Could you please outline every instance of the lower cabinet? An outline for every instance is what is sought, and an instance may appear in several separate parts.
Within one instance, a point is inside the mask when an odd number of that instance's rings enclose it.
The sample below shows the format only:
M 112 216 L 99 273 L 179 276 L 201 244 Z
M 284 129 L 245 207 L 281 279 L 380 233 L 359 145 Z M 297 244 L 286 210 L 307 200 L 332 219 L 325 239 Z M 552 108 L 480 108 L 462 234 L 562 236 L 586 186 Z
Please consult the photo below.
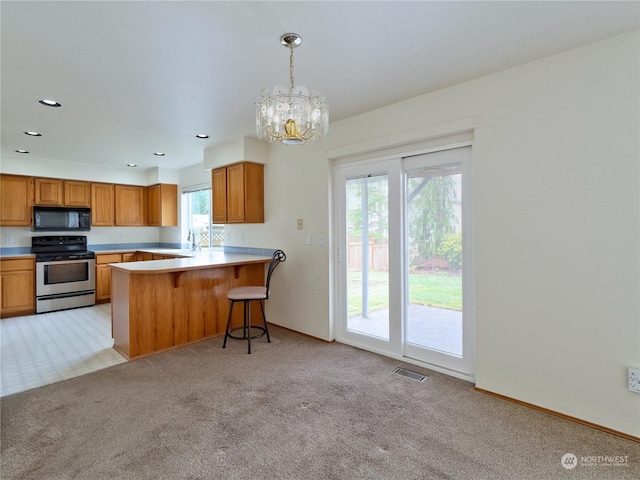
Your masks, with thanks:
M 35 312 L 35 259 L 31 257 L 29 258 L 0 258 L 0 317 L 31 314 Z
M 160 254 L 152 254 L 152 260 L 175 259 L 174 258 L 176 257 L 172 255 Z
M 143 260 L 142 256 L 142 252 L 132 252 L 130 253 L 123 253 L 122 256 L 122 262 L 130 262 L 141 261 Z
M 105 303 L 110 301 L 111 293 L 111 270 L 108 264 L 111 263 L 122 263 L 122 254 L 118 253 L 110 253 L 108 254 L 96 254 L 96 273 L 95 277 L 96 283 L 96 302 L 101 303 Z

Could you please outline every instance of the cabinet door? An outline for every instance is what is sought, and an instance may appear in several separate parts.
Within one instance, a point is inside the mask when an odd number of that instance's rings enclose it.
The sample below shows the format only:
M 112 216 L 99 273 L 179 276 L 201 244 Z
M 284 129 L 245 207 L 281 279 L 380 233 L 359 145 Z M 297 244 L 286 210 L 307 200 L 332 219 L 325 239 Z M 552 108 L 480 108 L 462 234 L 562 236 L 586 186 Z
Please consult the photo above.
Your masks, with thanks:
M 137 252 L 132 252 L 134 253 L 123 253 L 122 256 L 122 262 L 132 262 L 141 261 L 142 259 L 142 254 Z
M 54 205 L 56 206 L 63 205 L 63 181 L 59 179 L 43 178 L 35 178 L 35 205 Z
M 243 191 L 244 193 L 244 223 L 264 223 L 264 165 L 250 162 L 246 162 L 245 166 Z
M 0 225 L 5 226 L 30 226 L 32 222 L 33 178 L 24 176 L 0 175 Z
M 109 300 L 111 291 L 111 270 L 109 266 L 105 264 L 101 265 L 96 265 L 96 300 Z
M 226 166 L 222 168 L 214 169 L 212 172 L 212 222 L 215 224 L 227 223 L 227 171 Z
M 227 167 L 227 223 L 240 223 L 244 222 L 245 216 L 245 194 L 244 181 L 245 165 L 242 163 Z
M 151 226 L 177 226 L 177 185 L 169 184 L 159 184 L 148 187 L 148 191 L 149 219 L 148 224 Z
M 160 226 L 162 222 L 161 190 L 160 185 L 155 185 L 148 188 L 148 199 L 149 205 L 148 224 L 151 226 Z
M 123 226 L 141 226 L 146 224 L 145 212 L 146 210 L 146 204 L 145 187 L 140 186 L 120 185 L 115 185 L 115 224 Z
M 0 274 L 1 308 L 0 313 L 3 315 L 13 313 L 30 311 L 35 309 L 35 275 L 34 271 L 17 271 L 15 272 L 8 272 Z
M 91 200 L 92 226 L 113 226 L 115 222 L 115 214 L 114 185 L 112 184 L 96 183 L 91 183 Z
M 29 313 L 35 310 L 35 266 L 33 258 L 27 259 L 2 259 L 0 262 L 0 315 L 4 316 L 19 313 Z
M 64 183 L 64 205 L 67 206 L 90 207 L 91 192 L 90 182 L 65 180 Z

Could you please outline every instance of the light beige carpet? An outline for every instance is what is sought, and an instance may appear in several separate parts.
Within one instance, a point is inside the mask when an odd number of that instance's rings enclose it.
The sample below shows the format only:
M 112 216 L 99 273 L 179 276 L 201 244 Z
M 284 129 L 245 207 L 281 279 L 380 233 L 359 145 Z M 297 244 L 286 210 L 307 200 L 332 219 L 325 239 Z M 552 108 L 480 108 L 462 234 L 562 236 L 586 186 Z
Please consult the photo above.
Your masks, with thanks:
M 469 383 L 340 344 L 327 344 L 272 326 L 272 344 L 263 339 L 253 341 L 253 354 L 247 355 L 245 342 L 231 341 L 223 351 L 221 337 L 1 399 L 1 479 L 461 479 L 640 479 L 640 444 L 474 391 Z M 561 457 L 568 452 L 578 457 L 596 455 L 628 455 L 627 465 L 579 465 L 570 471 L 562 466 Z M 398 365 L 429 375 L 423 384 L 391 373 Z

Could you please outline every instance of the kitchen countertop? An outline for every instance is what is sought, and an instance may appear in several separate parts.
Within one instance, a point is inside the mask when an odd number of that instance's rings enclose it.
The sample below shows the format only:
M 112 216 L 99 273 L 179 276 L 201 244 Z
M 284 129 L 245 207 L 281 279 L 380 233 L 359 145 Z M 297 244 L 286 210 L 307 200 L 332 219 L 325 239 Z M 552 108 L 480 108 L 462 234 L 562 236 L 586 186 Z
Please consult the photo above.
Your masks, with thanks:
M 266 263 L 271 261 L 271 257 L 256 255 L 224 253 L 220 251 L 203 250 L 199 251 L 171 249 L 141 249 L 135 251 L 171 255 L 190 255 L 181 258 L 120 263 L 107 264 L 112 268 L 128 272 L 130 274 L 148 274 L 173 272 L 250 264 L 253 263 Z

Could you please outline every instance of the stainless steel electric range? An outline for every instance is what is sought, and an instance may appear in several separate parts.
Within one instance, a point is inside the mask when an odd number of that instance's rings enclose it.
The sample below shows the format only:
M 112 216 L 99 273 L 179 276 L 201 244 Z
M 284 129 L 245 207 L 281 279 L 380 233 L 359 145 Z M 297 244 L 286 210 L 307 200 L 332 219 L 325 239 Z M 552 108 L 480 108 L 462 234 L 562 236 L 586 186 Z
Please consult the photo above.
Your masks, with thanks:
M 36 255 L 36 312 L 40 313 L 92 305 L 95 305 L 95 253 L 87 250 L 87 236 L 38 236 L 32 238 L 32 253 Z

